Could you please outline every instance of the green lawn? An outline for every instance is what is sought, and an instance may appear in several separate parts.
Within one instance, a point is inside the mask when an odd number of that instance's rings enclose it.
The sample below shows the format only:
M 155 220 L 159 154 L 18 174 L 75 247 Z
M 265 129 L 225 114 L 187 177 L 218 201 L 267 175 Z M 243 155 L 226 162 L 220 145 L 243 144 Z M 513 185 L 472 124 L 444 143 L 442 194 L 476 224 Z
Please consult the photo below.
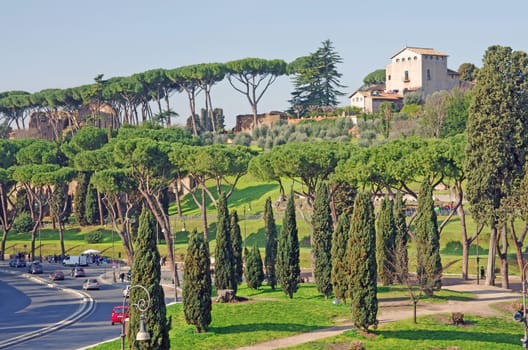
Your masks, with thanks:
M 251 290 L 242 285 L 237 296 L 248 298 L 245 302 L 222 304 L 213 303 L 212 322 L 207 333 L 197 334 L 194 327 L 185 323 L 181 304 L 168 306 L 168 314 L 172 319 L 172 328 L 170 332 L 171 348 L 178 349 L 230 349 L 315 330 L 350 321 L 349 305 L 336 305 L 318 294 L 313 284 L 302 284 L 293 299 L 288 299 L 282 291 L 264 287 L 259 290 Z M 492 349 L 488 343 L 495 342 L 496 349 L 506 349 L 510 346 L 516 345 L 522 330 L 520 325 L 511 321 L 511 317 L 485 319 L 466 315 L 467 325 L 459 327 L 448 325 L 448 315 L 439 315 L 419 318 L 419 323 L 415 326 L 410 320 L 381 325 L 374 333 L 374 338 L 366 338 L 354 331 L 347 332 L 343 335 L 298 347 L 300 349 L 333 349 L 330 344 L 349 343 L 356 338 L 368 343 L 367 349 L 405 349 L 413 344 L 414 349 L 429 349 L 434 347 L 460 344 L 463 349 Z M 467 300 L 472 298 L 471 294 L 442 290 L 437 297 L 419 302 L 447 302 L 447 300 Z M 379 292 L 380 301 L 392 298 L 406 298 L 407 294 L 402 287 L 380 287 Z M 92 348 L 96 350 L 119 349 L 119 340 Z M 475 344 L 480 345 L 485 344 L 489 347 L 474 347 Z M 494 330 L 485 334 L 487 328 Z
M 513 322 L 510 315 L 503 317 L 491 317 L 485 318 L 465 315 L 466 325 L 456 326 L 449 323 L 449 315 L 443 314 L 418 317 L 418 324 L 413 324 L 412 320 L 401 321 L 382 325 L 367 336 L 355 330 L 348 331 L 339 336 L 288 348 L 299 350 L 332 349 L 353 349 L 349 345 L 354 341 L 361 341 L 367 350 L 427 350 L 431 349 L 490 350 L 496 350 L 521 349 L 520 339 L 523 334 L 523 329 L 521 324 Z

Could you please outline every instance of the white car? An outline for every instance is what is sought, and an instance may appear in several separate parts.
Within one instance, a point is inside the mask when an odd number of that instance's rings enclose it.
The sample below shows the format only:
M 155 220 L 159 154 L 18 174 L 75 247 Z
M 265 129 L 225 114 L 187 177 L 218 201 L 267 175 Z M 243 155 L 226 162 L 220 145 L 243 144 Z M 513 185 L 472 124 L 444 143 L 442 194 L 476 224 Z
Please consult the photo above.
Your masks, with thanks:
M 122 293 L 124 298 L 128 298 L 129 297 L 130 289 L 130 285 L 127 285 L 123 288 Z
M 91 278 L 84 281 L 83 286 L 82 288 L 85 290 L 96 290 L 100 289 L 100 285 L 97 279 L 96 279 Z

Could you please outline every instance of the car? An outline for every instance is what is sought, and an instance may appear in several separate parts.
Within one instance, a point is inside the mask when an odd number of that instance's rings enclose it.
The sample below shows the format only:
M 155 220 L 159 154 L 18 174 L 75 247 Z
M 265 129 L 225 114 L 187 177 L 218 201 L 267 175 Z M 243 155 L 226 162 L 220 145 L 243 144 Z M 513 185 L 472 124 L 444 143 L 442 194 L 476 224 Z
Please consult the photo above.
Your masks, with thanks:
M 96 290 L 100 289 L 100 285 L 97 279 L 93 278 L 91 278 L 85 280 L 82 287 L 85 290 Z
M 9 265 L 11 267 L 26 267 L 26 263 L 24 259 L 16 258 L 10 260 Z
M 71 276 L 76 278 L 79 277 L 86 277 L 86 273 L 84 269 L 85 268 L 80 267 L 76 266 L 78 267 L 74 267 L 71 271 Z
M 43 272 L 43 268 L 40 262 L 36 261 L 32 263 L 31 263 L 28 268 L 28 273 L 35 274 L 42 274 Z
M 112 308 L 111 317 L 111 324 L 113 325 L 116 323 L 121 323 L 123 319 L 124 318 L 128 318 L 128 306 L 124 306 L 120 305 L 121 306 L 115 306 Z
M 53 281 L 59 280 L 63 280 L 65 279 L 65 275 L 64 275 L 63 271 L 59 270 L 57 270 L 55 271 L 49 275 L 49 279 Z
M 129 297 L 130 289 L 130 285 L 127 285 L 123 288 L 122 293 L 124 298 L 128 298 Z

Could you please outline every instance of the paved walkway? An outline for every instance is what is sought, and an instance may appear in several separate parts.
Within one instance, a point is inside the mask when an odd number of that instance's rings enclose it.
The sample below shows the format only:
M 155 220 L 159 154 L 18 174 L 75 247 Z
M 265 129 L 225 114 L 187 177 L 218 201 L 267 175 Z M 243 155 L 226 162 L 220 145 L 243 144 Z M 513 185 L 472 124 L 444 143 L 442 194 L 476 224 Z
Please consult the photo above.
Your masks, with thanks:
M 457 301 L 451 300 L 446 303 L 419 303 L 417 309 L 417 315 L 420 316 L 439 313 L 461 312 L 467 314 L 486 316 L 494 316 L 500 313 L 489 306 L 502 302 L 511 302 L 518 301 L 521 296 L 519 284 L 512 284 L 513 290 L 490 286 L 486 286 L 482 284 L 477 285 L 475 281 L 465 281 L 457 279 L 452 279 L 446 278 L 444 288 L 449 290 L 473 293 L 477 299 L 468 301 Z M 347 323 L 329 328 L 278 339 L 249 346 L 242 347 L 236 350 L 264 350 L 284 348 L 338 335 L 354 327 L 351 323 Z M 406 319 L 413 317 L 413 308 L 411 303 L 408 301 L 402 301 L 380 302 L 379 307 L 378 319 L 380 323 L 384 323 Z

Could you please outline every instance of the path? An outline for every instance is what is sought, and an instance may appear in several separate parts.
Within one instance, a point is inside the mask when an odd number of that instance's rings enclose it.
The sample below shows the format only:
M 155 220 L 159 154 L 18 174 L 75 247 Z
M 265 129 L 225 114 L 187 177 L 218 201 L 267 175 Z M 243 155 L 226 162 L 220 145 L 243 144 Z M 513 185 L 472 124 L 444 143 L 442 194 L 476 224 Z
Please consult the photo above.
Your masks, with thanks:
M 503 289 L 498 287 L 486 286 L 482 284 L 476 285 L 475 281 L 465 281 L 458 279 L 445 279 L 445 283 L 444 288 L 455 291 L 473 293 L 477 299 L 468 301 L 449 301 L 446 303 L 428 303 L 418 304 L 417 315 L 420 316 L 439 313 L 461 312 L 467 314 L 486 316 L 494 316 L 500 313 L 489 306 L 496 303 L 519 300 L 521 296 L 519 284 L 513 284 L 513 289 Z M 354 327 L 351 323 L 347 323 L 329 328 L 317 330 L 312 332 L 300 334 L 240 348 L 236 350 L 260 350 L 279 349 L 338 335 Z M 380 323 L 384 323 L 411 318 L 413 315 L 413 309 L 411 304 L 407 301 L 398 301 L 396 302 L 380 302 L 379 307 L 378 319 Z

